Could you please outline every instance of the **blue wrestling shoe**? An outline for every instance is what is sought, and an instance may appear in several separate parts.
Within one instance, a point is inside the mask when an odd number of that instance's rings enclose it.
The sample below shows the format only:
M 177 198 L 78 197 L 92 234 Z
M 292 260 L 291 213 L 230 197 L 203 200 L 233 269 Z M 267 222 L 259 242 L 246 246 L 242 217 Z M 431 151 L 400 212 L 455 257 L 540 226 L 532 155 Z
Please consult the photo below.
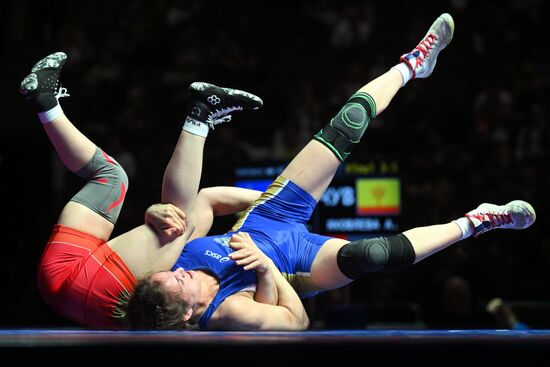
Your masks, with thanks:
M 466 214 L 474 226 L 474 231 L 473 236 L 476 237 L 490 230 L 498 228 L 517 229 L 515 230 L 524 229 L 532 225 L 536 219 L 536 213 L 532 206 L 527 202 L 520 200 L 514 200 L 502 206 L 486 203 L 481 204 L 477 209 L 473 210 Z
M 63 52 L 57 52 L 47 56 L 36 63 L 32 69 L 30 74 L 25 77 L 21 83 L 19 90 L 26 100 L 32 104 L 38 112 L 43 112 L 51 109 L 58 104 L 58 98 L 69 96 L 65 87 L 58 89 L 60 72 L 68 56 Z
M 406 63 L 412 71 L 412 79 L 417 78 L 426 78 L 430 76 L 436 64 L 438 55 L 452 40 L 454 32 L 454 20 L 449 14 L 445 13 L 436 19 L 421 42 L 410 52 L 401 56 L 400 61 Z
M 255 95 L 241 90 L 229 88 L 219 87 L 212 84 L 201 82 L 194 82 L 189 86 L 190 100 L 189 115 L 199 121 L 207 123 L 213 129 L 215 125 L 231 120 L 231 113 L 237 111 L 258 109 L 263 106 L 263 101 Z

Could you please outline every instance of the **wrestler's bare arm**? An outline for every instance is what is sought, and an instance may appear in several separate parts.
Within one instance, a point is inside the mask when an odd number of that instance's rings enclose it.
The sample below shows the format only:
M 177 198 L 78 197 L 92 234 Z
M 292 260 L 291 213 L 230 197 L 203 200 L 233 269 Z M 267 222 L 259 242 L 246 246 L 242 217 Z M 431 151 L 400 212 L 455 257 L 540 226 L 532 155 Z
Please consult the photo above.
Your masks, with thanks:
M 261 195 L 260 191 L 235 187 L 225 186 L 215 186 L 201 189 L 198 194 L 194 209 L 196 227 L 190 239 L 192 239 L 206 236 L 210 230 L 215 216 L 220 216 L 234 214 L 244 210 L 251 206 L 257 198 Z

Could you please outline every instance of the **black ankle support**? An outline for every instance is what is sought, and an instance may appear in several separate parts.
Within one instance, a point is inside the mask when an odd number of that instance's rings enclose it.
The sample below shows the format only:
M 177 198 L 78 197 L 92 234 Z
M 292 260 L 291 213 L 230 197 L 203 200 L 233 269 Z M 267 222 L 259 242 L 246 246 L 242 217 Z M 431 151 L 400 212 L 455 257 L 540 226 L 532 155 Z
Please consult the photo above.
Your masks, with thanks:
M 369 94 L 360 92 L 353 95 L 342 108 L 336 116 L 320 131 L 313 138 L 327 146 L 336 156 L 341 161 L 345 160 L 350 153 L 354 145 L 359 142 L 369 124 L 370 120 L 376 116 L 376 104 L 373 98 Z
M 337 263 L 339 268 L 345 276 L 351 279 L 359 279 L 371 273 L 386 270 L 400 270 L 413 264 L 416 257 L 414 249 L 411 243 L 406 236 L 400 234 L 395 236 L 365 239 L 352 242 L 345 245 L 338 251 L 337 258 Z

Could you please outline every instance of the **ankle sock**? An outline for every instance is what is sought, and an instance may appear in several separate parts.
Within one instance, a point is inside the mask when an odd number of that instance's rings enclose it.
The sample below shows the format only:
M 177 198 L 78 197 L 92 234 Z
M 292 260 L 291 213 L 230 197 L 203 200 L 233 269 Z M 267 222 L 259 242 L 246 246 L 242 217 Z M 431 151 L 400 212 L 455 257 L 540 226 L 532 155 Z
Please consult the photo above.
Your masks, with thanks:
M 464 239 L 470 237 L 474 232 L 474 226 L 470 219 L 466 217 L 463 217 L 456 220 L 451 221 L 458 225 L 462 233 L 462 235 L 461 239 Z
M 209 130 L 209 125 L 206 123 L 198 120 L 189 116 L 187 116 L 182 128 L 183 130 L 195 135 L 201 136 L 206 138 L 208 134 Z
M 50 123 L 52 121 L 63 114 L 63 111 L 59 103 L 52 108 L 46 111 L 38 113 L 38 116 L 42 124 Z
M 403 83 L 402 86 L 405 86 L 408 81 L 412 79 L 413 74 L 410 68 L 406 63 L 403 62 L 398 64 L 391 68 L 398 70 L 401 74 L 403 79 Z

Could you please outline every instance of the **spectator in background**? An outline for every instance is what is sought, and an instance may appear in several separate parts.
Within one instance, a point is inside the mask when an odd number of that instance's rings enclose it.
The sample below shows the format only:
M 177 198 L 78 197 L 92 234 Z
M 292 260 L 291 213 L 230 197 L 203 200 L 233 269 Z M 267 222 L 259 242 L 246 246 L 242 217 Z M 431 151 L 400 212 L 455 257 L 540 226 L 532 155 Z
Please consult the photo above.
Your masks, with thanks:
M 425 323 L 431 329 L 493 329 L 498 325 L 492 316 L 479 302 L 478 295 L 472 290 L 472 286 L 469 280 L 463 276 L 459 275 L 451 275 L 442 281 L 435 293 L 436 297 L 432 309 L 427 312 Z
M 500 298 L 495 298 L 490 301 L 486 304 L 486 309 L 489 314 L 493 316 L 497 324 L 497 328 L 502 329 L 526 330 L 531 328 L 525 323 L 519 320 L 511 306 L 502 299 Z

